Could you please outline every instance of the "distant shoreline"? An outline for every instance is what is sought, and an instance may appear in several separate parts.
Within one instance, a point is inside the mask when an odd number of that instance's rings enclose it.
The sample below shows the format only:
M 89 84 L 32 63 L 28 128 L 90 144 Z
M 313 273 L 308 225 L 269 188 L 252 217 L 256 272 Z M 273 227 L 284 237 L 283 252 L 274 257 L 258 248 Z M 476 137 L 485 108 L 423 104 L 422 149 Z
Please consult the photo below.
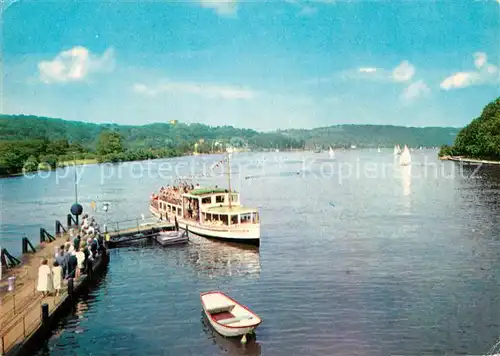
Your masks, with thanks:
M 457 162 L 473 164 L 479 164 L 496 165 L 500 165 L 500 161 L 495 161 L 480 159 L 476 159 L 458 156 L 444 156 L 439 158 L 441 159 L 439 160 L 447 160 Z

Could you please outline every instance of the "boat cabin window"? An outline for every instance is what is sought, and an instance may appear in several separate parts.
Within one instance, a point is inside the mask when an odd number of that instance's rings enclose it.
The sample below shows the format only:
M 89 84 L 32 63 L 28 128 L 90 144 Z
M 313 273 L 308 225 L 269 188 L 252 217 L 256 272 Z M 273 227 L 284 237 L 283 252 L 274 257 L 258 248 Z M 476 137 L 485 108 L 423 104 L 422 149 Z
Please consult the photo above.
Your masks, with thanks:
M 237 202 L 238 200 L 238 195 L 236 194 L 231 194 L 231 202 Z
M 240 215 L 240 222 L 241 224 L 250 223 L 252 222 L 252 213 L 245 213 Z
M 231 215 L 231 224 L 233 225 L 237 225 L 238 223 L 238 215 Z
M 221 220 L 223 225 L 228 225 L 228 215 L 220 215 L 220 220 Z
M 255 223 L 259 223 L 259 213 L 255 212 L 256 213 L 252 213 L 252 222 Z
M 216 198 L 216 203 L 224 203 L 224 199 L 226 197 L 223 195 L 217 195 Z
M 211 204 L 212 199 L 210 198 L 212 197 L 204 197 L 206 198 L 202 198 L 202 204 Z

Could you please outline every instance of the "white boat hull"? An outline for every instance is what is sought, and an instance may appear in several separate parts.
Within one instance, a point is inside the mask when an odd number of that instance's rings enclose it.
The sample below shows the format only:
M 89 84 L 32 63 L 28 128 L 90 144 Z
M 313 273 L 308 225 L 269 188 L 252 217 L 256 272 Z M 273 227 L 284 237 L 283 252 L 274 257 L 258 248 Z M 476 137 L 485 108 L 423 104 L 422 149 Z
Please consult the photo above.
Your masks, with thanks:
M 220 334 L 227 337 L 237 337 L 253 333 L 260 324 L 262 320 L 257 315 L 244 306 L 220 292 L 209 292 L 201 294 L 202 307 L 205 315 L 211 326 Z M 222 311 L 228 302 L 233 306 L 230 313 L 217 321 L 216 322 L 215 315 L 226 312 Z M 219 311 L 211 312 L 208 310 L 214 310 L 219 308 Z M 215 299 L 215 304 L 222 303 L 220 306 L 214 305 L 214 297 Z M 225 321 L 231 326 L 222 325 Z M 248 324 L 239 326 L 236 324 Z
M 189 239 L 188 235 L 185 233 L 173 231 L 174 232 L 160 233 L 155 236 L 155 240 L 163 246 L 182 244 L 186 243 L 190 240 Z
M 244 227 L 240 226 L 228 228 L 223 226 L 215 225 L 214 226 L 208 225 L 202 225 L 198 223 L 178 217 L 177 219 L 180 229 L 188 229 L 190 232 L 203 237 L 225 240 L 240 243 L 246 243 L 259 246 L 260 242 L 260 224 L 249 224 L 248 227 Z M 150 210 L 153 215 L 159 218 L 162 218 L 160 212 L 150 205 Z M 169 222 L 173 223 L 174 219 L 169 216 Z
M 211 319 L 210 316 L 204 308 L 204 312 L 211 326 L 220 334 L 227 337 L 236 337 L 245 335 L 253 333 L 255 331 L 256 327 L 234 328 L 228 328 L 218 324 Z

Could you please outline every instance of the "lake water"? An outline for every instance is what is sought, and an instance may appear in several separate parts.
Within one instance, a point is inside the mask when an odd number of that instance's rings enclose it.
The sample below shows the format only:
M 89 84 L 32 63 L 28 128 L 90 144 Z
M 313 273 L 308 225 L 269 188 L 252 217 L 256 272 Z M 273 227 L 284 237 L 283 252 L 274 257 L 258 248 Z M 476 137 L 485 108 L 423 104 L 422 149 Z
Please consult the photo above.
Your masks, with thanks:
M 411 169 L 396 165 L 391 151 L 337 151 L 335 163 L 329 162 L 327 153 L 242 153 L 233 155 L 231 185 L 242 194 L 242 202 L 261 209 L 262 233 L 260 249 L 245 248 L 194 237 L 189 246 L 164 249 L 150 243 L 112 250 L 109 269 L 97 287 L 81 298 L 74 313 L 60 322 L 58 330 L 39 354 L 60 355 L 348 355 L 485 354 L 500 336 L 500 228 L 498 222 L 500 210 L 500 172 L 482 169 L 477 174 L 449 162 L 438 162 L 435 151 L 414 151 Z M 109 220 L 122 220 L 147 214 L 149 195 L 160 186 L 170 183 L 169 175 L 197 173 L 222 157 L 218 156 L 199 156 L 176 159 L 108 166 L 78 167 L 79 199 L 88 212 L 90 201 L 111 201 Z M 63 220 L 74 200 L 73 170 L 67 169 L 43 177 L 20 177 L 0 180 L 2 209 L 0 232 L 2 246 L 18 254 L 23 232 L 36 241 L 40 225 L 53 232 L 54 219 Z M 244 346 L 215 335 L 202 317 L 199 293 L 219 288 L 251 308 L 264 319 L 253 340 Z M 225 185 L 227 177 L 216 167 L 214 177 L 196 178 L 195 183 Z M 103 212 L 95 212 L 100 219 L 104 220 Z

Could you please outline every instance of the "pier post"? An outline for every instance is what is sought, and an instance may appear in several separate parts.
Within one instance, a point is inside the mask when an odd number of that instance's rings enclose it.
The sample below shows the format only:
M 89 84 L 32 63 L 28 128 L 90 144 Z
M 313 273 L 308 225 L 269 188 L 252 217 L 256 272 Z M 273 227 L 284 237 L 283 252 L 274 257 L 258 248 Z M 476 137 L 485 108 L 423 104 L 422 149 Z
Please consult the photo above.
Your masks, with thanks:
M 55 220 L 55 234 L 56 236 L 62 234 L 60 233 L 66 232 L 66 230 L 63 225 L 59 220 Z
M 72 224 L 72 216 L 73 215 L 69 214 L 67 216 L 67 225 L 68 229 L 71 228 Z
M 46 242 L 45 241 L 45 236 L 43 228 L 40 228 L 40 243 Z
M 87 261 L 87 273 L 89 281 L 91 281 L 93 276 L 92 277 L 93 271 L 93 261 L 89 259 Z
M 27 238 L 25 235 L 22 239 L 22 254 L 26 254 L 28 251 L 28 247 Z
M 72 302 L 73 298 L 74 300 L 74 282 L 73 278 L 68 278 L 68 282 L 67 286 L 68 290 L 68 296 Z
M 49 312 L 49 306 L 47 303 L 43 303 L 41 306 L 42 324 L 46 331 L 48 330 Z

